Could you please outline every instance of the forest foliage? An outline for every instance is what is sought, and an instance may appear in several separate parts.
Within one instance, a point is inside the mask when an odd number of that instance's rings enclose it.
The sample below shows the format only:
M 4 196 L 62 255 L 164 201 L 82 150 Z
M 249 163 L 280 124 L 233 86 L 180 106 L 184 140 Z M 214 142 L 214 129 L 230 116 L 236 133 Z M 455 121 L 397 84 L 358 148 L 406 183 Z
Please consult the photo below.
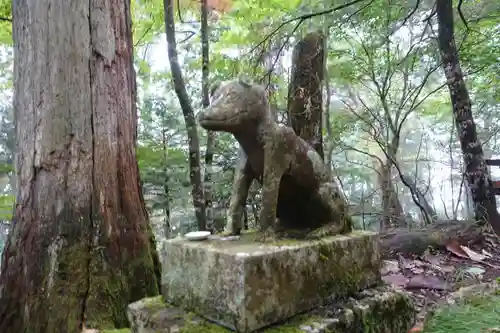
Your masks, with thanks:
M 358 226 L 373 229 L 384 228 L 377 222 L 384 209 L 384 191 L 393 193 L 391 205 L 409 222 L 420 224 L 424 219 L 416 202 L 425 203 L 439 219 L 471 216 L 467 189 L 463 180 L 463 161 L 452 117 L 452 111 L 436 44 L 437 22 L 432 16 L 434 1 L 354 1 L 348 6 L 343 2 L 317 0 L 305 1 L 251 0 L 247 1 L 211 0 L 209 18 L 210 82 L 245 75 L 273 87 L 272 104 L 286 122 L 286 99 L 290 73 L 291 51 L 296 42 L 312 31 L 322 31 L 327 37 L 328 45 L 325 90 L 325 113 L 329 114 L 323 133 L 331 166 L 355 212 L 362 212 Z M 157 233 L 166 234 L 196 227 L 190 192 L 186 129 L 177 97 L 173 89 L 167 55 L 163 0 L 134 0 L 132 5 L 135 63 L 139 91 L 138 106 L 140 114 L 137 153 L 145 199 Z M 463 2 L 461 9 L 465 22 L 455 10 L 456 38 L 463 70 L 473 103 L 473 112 L 486 157 L 495 157 L 498 146 L 500 123 L 499 115 L 500 31 L 499 17 L 500 3 L 492 0 Z M 0 0 L 0 35 L 1 101 L 0 171 L 5 184 L 0 202 L 1 219 L 9 220 L 14 196 L 12 96 L 11 0 Z M 176 34 L 182 72 L 196 114 L 202 107 L 200 19 L 199 2 L 190 0 L 175 1 Z M 215 141 L 211 194 L 216 218 L 224 215 L 224 208 L 229 199 L 237 146 L 228 134 L 217 134 Z M 251 198 L 248 214 L 257 217 L 258 201 Z M 206 132 L 198 129 L 202 157 L 205 151 Z

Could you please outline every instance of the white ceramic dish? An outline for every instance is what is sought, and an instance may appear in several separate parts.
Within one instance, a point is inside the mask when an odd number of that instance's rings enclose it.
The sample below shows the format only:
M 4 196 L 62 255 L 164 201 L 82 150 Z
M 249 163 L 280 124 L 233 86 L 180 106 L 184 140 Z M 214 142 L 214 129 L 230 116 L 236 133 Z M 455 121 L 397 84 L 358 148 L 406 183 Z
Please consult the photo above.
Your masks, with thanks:
M 211 232 L 207 231 L 197 231 L 193 232 L 190 232 L 184 235 L 189 240 L 193 241 L 197 241 L 206 240 L 211 234 Z

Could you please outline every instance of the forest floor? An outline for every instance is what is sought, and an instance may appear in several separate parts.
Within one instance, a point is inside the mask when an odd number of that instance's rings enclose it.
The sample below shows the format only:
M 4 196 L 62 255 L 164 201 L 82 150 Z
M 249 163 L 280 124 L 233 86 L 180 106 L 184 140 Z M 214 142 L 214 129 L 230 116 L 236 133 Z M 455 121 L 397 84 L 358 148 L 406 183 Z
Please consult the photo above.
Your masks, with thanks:
M 499 239 L 494 235 L 486 233 L 479 242 L 468 246 L 461 245 L 457 240 L 450 240 L 444 250 L 427 250 L 421 255 L 391 253 L 384 259 L 382 269 L 382 278 L 387 283 L 403 289 L 414 299 L 418 310 L 417 321 L 411 332 L 416 332 L 424 330 L 423 326 L 429 314 L 438 306 L 442 306 L 448 296 L 461 288 L 481 283 L 494 281 L 500 279 L 500 252 Z M 476 298 L 476 303 L 451 307 L 430 320 L 426 325 L 425 332 L 433 333 L 458 332 L 495 332 L 496 327 L 500 327 L 498 316 L 500 309 L 500 303 L 494 307 L 488 297 Z M 471 326 L 478 320 L 471 321 L 469 317 L 474 314 L 488 327 Z M 437 330 L 432 329 L 433 325 L 441 328 Z M 496 320 L 490 315 L 496 313 Z

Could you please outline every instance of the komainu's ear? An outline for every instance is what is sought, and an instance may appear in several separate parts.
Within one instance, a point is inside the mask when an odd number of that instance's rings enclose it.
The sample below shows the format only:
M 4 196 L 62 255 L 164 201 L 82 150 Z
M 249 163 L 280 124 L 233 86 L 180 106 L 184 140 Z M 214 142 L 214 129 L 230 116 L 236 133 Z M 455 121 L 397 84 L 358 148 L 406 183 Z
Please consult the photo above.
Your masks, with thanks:
M 250 88 L 252 84 L 250 79 L 249 78 L 242 74 L 240 74 L 238 78 L 239 83 L 244 87 L 246 88 Z
M 210 88 L 210 97 L 212 97 L 217 89 L 220 87 L 221 83 L 220 79 L 219 81 L 218 79 L 217 81 L 213 82 Z

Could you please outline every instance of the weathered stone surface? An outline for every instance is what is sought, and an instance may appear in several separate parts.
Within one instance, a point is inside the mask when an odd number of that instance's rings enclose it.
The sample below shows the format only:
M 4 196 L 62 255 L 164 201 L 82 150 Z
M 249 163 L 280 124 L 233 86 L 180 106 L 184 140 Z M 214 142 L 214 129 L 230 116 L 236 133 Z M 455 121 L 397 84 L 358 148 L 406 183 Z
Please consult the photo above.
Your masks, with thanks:
M 255 234 L 247 234 L 237 241 L 210 240 L 201 242 L 192 242 L 182 239 L 169 240 L 163 244 L 162 255 L 163 261 L 162 292 L 165 300 L 169 303 L 194 312 L 233 330 L 248 332 L 285 320 L 295 315 L 320 305 L 331 295 L 338 297 L 345 296 L 380 283 L 379 267 L 380 263 L 378 236 L 370 232 L 355 232 L 348 235 L 337 235 L 317 241 L 282 241 L 269 244 L 255 243 Z
M 316 333 L 359 333 L 363 332 L 378 333 L 404 333 L 410 330 L 415 320 L 416 310 L 413 301 L 407 294 L 402 291 L 395 290 L 390 287 L 386 286 L 364 290 L 358 293 L 355 296 L 339 302 L 334 302 L 311 312 L 307 321 L 297 325 L 301 332 Z
M 460 288 L 460 289 L 452 293 L 445 299 L 448 304 L 454 304 L 458 302 L 462 301 L 475 296 L 480 296 L 495 295 L 500 291 L 500 287 L 499 282 L 495 280 L 495 281 L 488 282 L 470 285 L 470 286 Z
M 412 326 L 416 312 L 412 300 L 404 292 L 393 290 L 389 287 L 377 287 L 357 293 L 351 297 L 342 301 L 333 301 L 308 313 L 293 318 L 287 323 L 258 331 L 268 333 L 358 333 L 364 332 L 377 333 L 406 333 Z M 132 333 L 226 333 L 230 331 L 218 325 L 200 319 L 180 309 L 166 306 L 157 298 L 139 300 L 128 307 L 129 321 L 131 319 Z
M 149 298 L 145 298 L 139 301 L 130 304 L 127 309 L 127 316 L 133 333 L 175 333 L 180 332 L 182 328 L 193 324 L 197 325 L 202 323 L 202 318 L 191 316 L 183 310 L 175 307 L 167 307 L 161 296 L 157 297 Z

